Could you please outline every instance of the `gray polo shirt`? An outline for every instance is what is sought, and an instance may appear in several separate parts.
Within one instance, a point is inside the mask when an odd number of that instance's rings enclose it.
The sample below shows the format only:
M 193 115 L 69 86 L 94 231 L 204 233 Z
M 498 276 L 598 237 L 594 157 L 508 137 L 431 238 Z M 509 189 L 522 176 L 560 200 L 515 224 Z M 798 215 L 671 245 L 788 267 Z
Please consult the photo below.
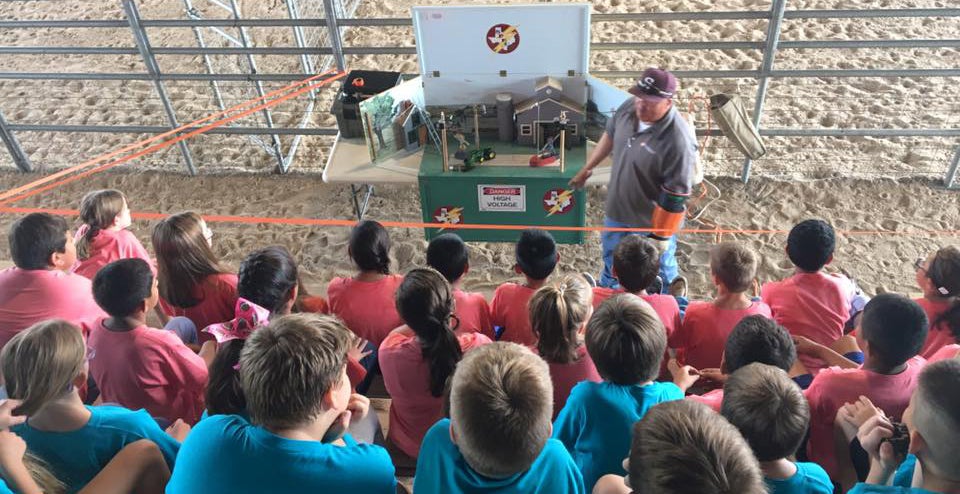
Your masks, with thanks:
M 690 195 L 697 154 L 697 145 L 694 130 L 673 106 L 661 120 L 639 132 L 632 97 L 621 105 L 607 123 L 605 131 L 612 141 L 612 166 L 606 201 L 606 216 L 615 221 L 638 227 L 649 227 L 654 209 L 662 189 L 681 195 Z

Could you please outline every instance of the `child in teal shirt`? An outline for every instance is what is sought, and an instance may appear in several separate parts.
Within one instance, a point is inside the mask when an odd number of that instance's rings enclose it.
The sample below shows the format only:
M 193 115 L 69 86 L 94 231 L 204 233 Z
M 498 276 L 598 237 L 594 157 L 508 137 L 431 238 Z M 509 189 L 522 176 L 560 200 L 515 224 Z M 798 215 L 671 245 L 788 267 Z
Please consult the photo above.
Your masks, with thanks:
M 672 360 L 670 367 L 675 383 L 655 383 L 667 345 L 667 336 L 663 325 L 653 308 L 639 297 L 631 294 L 621 294 L 606 300 L 600 305 L 590 320 L 586 330 L 586 342 L 587 350 L 604 382 L 581 382 L 573 388 L 566 404 L 554 421 L 554 437 L 562 442 L 571 455 L 583 475 L 585 488 L 590 492 L 599 478 L 606 474 L 626 475 L 621 461 L 628 455 L 630 448 L 630 432 L 634 423 L 641 419 L 649 408 L 661 402 L 683 399 L 685 390 L 697 380 L 689 367 L 680 367 Z
M 13 426 L 9 429 L 22 438 L 31 452 L 45 461 L 54 475 L 65 484 L 68 492 L 78 492 L 96 477 L 125 446 L 143 439 L 153 442 L 162 454 L 167 466 L 172 469 L 180 445 L 178 440 L 165 433 L 145 411 L 132 411 L 117 407 L 88 407 L 83 405 L 78 389 L 87 382 L 87 352 L 80 329 L 63 320 L 52 320 L 39 323 L 18 334 L 4 347 L 0 357 L 7 393 L 12 399 L 21 400 L 14 412 L 30 417 L 25 423 Z M 183 435 L 190 429 L 179 421 L 170 431 Z
M 896 457 L 892 444 L 882 440 L 893 435 L 893 426 L 883 414 L 879 413 L 868 419 L 859 429 L 857 436 L 863 448 L 870 457 L 870 470 L 866 482 L 857 484 L 848 492 L 857 494 L 870 493 L 905 493 L 960 492 L 960 442 L 956 441 L 960 433 L 960 396 L 956 392 L 960 387 L 960 360 L 950 359 L 929 364 L 920 374 L 918 385 L 903 416 L 903 422 L 909 431 L 908 453 L 915 455 L 923 474 L 922 485 L 909 487 L 889 486 L 904 457 Z
M 796 453 L 807 431 L 810 415 L 809 406 L 800 388 L 782 369 L 760 363 L 753 363 L 739 369 L 729 376 L 724 386 L 724 399 L 722 405 L 722 414 L 732 424 L 738 428 L 751 447 L 758 460 L 771 494 L 832 494 L 834 490 L 833 484 L 823 468 L 814 463 L 794 463 L 787 458 Z
M 361 420 L 369 409 L 369 399 L 352 393 L 346 371 L 348 349 L 353 335 L 336 318 L 311 314 L 297 314 L 271 319 L 270 324 L 254 332 L 245 343 L 239 362 L 240 381 L 250 421 L 235 415 L 213 415 L 201 421 L 183 444 L 178 461 L 166 490 L 167 494 L 301 493 L 340 492 L 351 494 L 395 494 L 394 468 L 385 449 L 376 445 L 359 444 L 345 432 L 352 420 Z
M 450 395 L 450 419 L 439 420 L 427 433 L 421 446 L 414 485 L 414 492 L 439 493 L 469 492 L 476 493 L 585 494 L 581 473 L 560 441 L 550 438 L 553 392 L 547 364 L 525 347 L 512 343 L 500 342 L 482 346 L 468 353 L 458 365 L 452 379 Z

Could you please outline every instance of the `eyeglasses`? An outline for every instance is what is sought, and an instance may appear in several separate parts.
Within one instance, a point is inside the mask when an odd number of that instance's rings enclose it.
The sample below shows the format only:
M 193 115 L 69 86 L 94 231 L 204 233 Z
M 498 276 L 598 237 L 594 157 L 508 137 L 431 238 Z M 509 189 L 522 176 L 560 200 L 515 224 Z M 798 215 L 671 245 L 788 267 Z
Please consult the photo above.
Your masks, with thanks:
M 927 268 L 924 267 L 924 263 L 926 262 L 926 258 L 917 258 L 914 264 L 914 266 L 917 270 L 926 272 Z

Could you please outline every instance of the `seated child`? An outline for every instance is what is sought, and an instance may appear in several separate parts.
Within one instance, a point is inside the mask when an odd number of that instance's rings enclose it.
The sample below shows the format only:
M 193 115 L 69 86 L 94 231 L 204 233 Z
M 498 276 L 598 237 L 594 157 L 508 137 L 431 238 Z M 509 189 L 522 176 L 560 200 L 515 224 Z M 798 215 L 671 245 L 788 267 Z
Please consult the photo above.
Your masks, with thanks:
M 796 268 L 795 274 L 786 280 L 764 283 L 761 292 L 762 300 L 769 305 L 776 321 L 785 327 L 792 335 L 805 337 L 821 345 L 830 346 L 844 335 L 844 325 L 862 306 L 863 301 L 855 284 L 845 276 L 838 274 L 826 274 L 821 270 L 832 261 L 836 241 L 833 227 L 821 220 L 805 220 L 792 228 L 788 236 L 786 251 L 789 258 Z M 814 375 L 824 366 L 824 362 L 810 355 L 800 355 L 800 361 Z
M 4 345 L 19 332 L 36 323 L 53 318 L 61 318 L 77 325 L 89 325 L 106 314 L 99 308 L 93 298 L 90 280 L 79 275 L 68 273 L 76 258 L 76 251 L 66 222 L 63 218 L 45 213 L 31 213 L 19 219 L 11 226 L 8 237 L 11 257 L 15 266 L 0 271 L 0 346 Z
M 151 239 L 157 259 L 158 284 L 161 312 L 165 317 L 180 316 L 189 318 L 198 329 L 232 318 L 237 296 L 237 277 L 223 265 L 211 249 L 213 234 L 205 222 L 196 212 L 186 212 L 167 217 L 155 226 Z M 199 344 L 213 339 L 211 334 L 200 332 Z
M 577 384 L 572 390 L 565 406 L 560 412 L 554 424 L 554 437 L 560 440 L 570 453 L 584 477 L 584 486 L 590 490 L 601 476 L 612 473 L 622 476 L 625 472 L 620 462 L 629 452 L 629 432 L 633 424 L 645 415 L 648 409 L 660 402 L 682 399 L 686 389 L 696 381 L 697 376 L 690 373 L 690 367 L 671 368 L 676 383 L 655 382 L 666 347 L 666 335 L 662 324 L 650 305 L 638 297 L 622 294 L 610 298 L 599 307 L 588 322 L 586 333 L 587 350 L 603 381 L 598 383 L 587 381 Z
M 821 467 L 814 463 L 793 462 L 789 458 L 794 456 L 800 446 L 809 425 L 809 407 L 799 387 L 782 369 L 759 363 L 752 363 L 730 375 L 724 386 L 725 394 L 721 412 L 728 421 L 739 429 L 760 462 L 761 470 L 771 494 L 833 494 L 834 488 L 829 477 Z
M 430 268 L 418 268 L 407 273 L 397 293 L 396 306 L 405 324 L 390 333 L 380 346 L 379 357 L 385 386 L 391 397 L 388 442 L 410 457 L 417 457 L 424 436 L 429 428 L 443 416 L 443 396 L 448 377 L 452 374 L 463 354 L 476 347 L 491 342 L 485 335 L 478 333 L 455 334 L 451 325 L 454 307 L 453 295 L 450 286 L 440 273 Z
M 87 382 L 87 360 L 96 355 L 89 355 L 79 329 L 64 320 L 52 320 L 36 324 L 16 335 L 0 352 L 0 363 L 8 397 L 23 402 L 12 412 L 29 417 L 25 423 L 11 427 L 11 431 L 23 438 L 29 449 L 47 464 L 55 476 L 66 485 L 68 492 L 77 492 L 94 479 L 120 450 L 137 440 L 148 439 L 158 446 L 168 466 L 172 470 L 180 443 L 164 432 L 146 411 L 133 411 L 115 406 L 84 407 L 77 389 Z M 178 421 L 169 431 L 182 438 L 190 428 Z
M 493 326 L 500 327 L 502 332 L 495 339 L 522 344 L 532 348 L 537 344 L 530 324 L 528 303 L 534 292 L 545 284 L 546 280 L 554 270 L 559 259 L 554 239 L 546 230 L 530 229 L 523 231 L 516 245 L 516 262 L 514 269 L 517 274 L 523 274 L 526 281 L 522 284 L 508 282 L 499 286 L 496 290 L 491 303 L 491 317 Z M 494 340 L 495 335 L 488 333 L 487 336 Z
M 80 218 L 83 224 L 76 232 L 75 241 L 78 261 L 72 266 L 72 272 L 83 276 L 92 280 L 97 271 L 111 262 L 122 259 L 138 258 L 146 261 L 154 272 L 156 271 L 149 254 L 134 234 L 128 230 L 132 223 L 129 207 L 123 193 L 117 190 L 109 189 L 90 192 L 82 199 L 80 207 Z
M 87 344 L 95 356 L 89 363 L 90 372 L 101 393 L 101 401 L 108 403 L 115 403 L 134 410 L 144 408 L 153 416 L 171 421 L 181 419 L 192 425 L 199 420 L 204 408 L 203 398 L 208 376 L 207 366 L 204 360 L 190 349 L 171 331 L 151 328 L 147 324 L 147 315 L 156 305 L 159 297 L 156 279 L 147 263 L 141 259 L 123 259 L 108 264 L 99 271 L 92 282 L 95 300 L 110 316 L 97 322 L 91 329 Z
M 733 329 L 726 341 L 720 369 L 700 369 L 701 376 L 722 383 L 726 381 L 727 376 L 752 363 L 760 363 L 773 366 L 791 373 L 797 373 L 796 367 L 797 355 L 794 344 L 787 330 L 766 316 L 752 315 L 741 319 Z M 701 395 L 688 395 L 687 399 L 702 403 L 720 413 L 724 397 L 724 389 L 716 389 Z
M 633 428 L 633 438 L 628 460 L 624 462 L 629 474 L 626 478 L 610 475 L 602 478 L 593 494 L 644 494 L 648 493 L 667 494 L 766 494 L 767 490 L 757 461 L 746 442 L 735 427 L 703 405 L 685 400 L 662 403 L 653 407 Z
M 347 350 L 353 335 L 334 317 L 308 314 L 280 316 L 254 332 L 247 341 L 240 358 L 240 374 L 250 421 L 233 415 L 213 415 L 199 423 L 184 443 L 167 488 L 167 494 L 261 492 L 265 493 L 322 492 L 371 493 L 394 494 L 396 487 L 394 469 L 383 447 L 358 443 L 345 431 L 351 422 L 367 414 L 369 402 L 363 396 L 352 394 L 346 372 Z
M 910 396 L 917 384 L 917 377 L 924 363 L 921 358 L 915 358 L 927 336 L 927 318 L 921 307 L 915 302 L 895 294 L 880 294 L 868 303 L 861 316 L 857 332 L 858 343 L 865 353 L 864 365 L 858 369 L 826 368 L 816 376 L 805 394 L 810 404 L 811 427 L 807 450 L 809 459 L 819 464 L 836 480 L 839 472 L 834 451 L 834 422 L 838 411 L 845 403 L 855 401 L 861 396 L 868 397 L 895 420 L 899 420 L 908 404 Z
M 679 305 L 673 296 L 664 294 L 648 294 L 646 288 L 651 285 L 656 278 L 660 268 L 659 261 L 660 257 L 659 252 L 651 240 L 637 235 L 628 235 L 618 243 L 613 255 L 613 273 L 622 288 L 618 289 L 595 287 L 593 303 L 595 308 L 612 295 L 625 292 L 639 296 L 652 306 L 663 324 L 669 337 L 680 327 L 681 321 Z
M 550 283 L 537 290 L 529 301 L 530 317 L 533 331 L 537 339 L 537 349 L 540 356 L 548 363 L 553 389 L 553 420 L 565 405 L 571 390 L 578 383 L 582 381 L 600 382 L 601 378 L 587 351 L 584 341 L 585 327 L 593 312 L 592 303 L 592 290 L 583 277 L 575 275 L 568 275 L 558 282 Z
M 163 494 L 170 472 L 158 447 L 146 438 L 129 444 L 113 457 L 104 469 L 82 489 L 76 492 L 80 494 Z M 0 451 L 5 452 L 0 457 L 0 467 L 2 474 L 0 481 L 0 494 L 56 494 L 65 492 L 66 486 L 55 477 L 40 460 L 27 453 L 26 443 L 12 432 L 3 429 L 0 433 Z
M 480 332 L 489 336 L 493 336 L 493 327 L 490 317 L 490 308 L 483 294 L 466 292 L 460 288 L 463 277 L 469 272 L 469 254 L 467 246 L 459 236 L 453 233 L 444 233 L 431 240 L 427 248 L 426 257 L 427 264 L 442 274 L 452 286 L 454 295 L 456 309 L 455 313 L 459 321 L 459 326 L 455 329 L 457 333 L 468 332 Z
M 897 467 L 904 458 L 895 453 L 891 443 L 883 440 L 893 435 L 893 426 L 883 414 L 875 415 L 860 427 L 858 438 L 870 457 L 870 471 L 865 483 L 858 484 L 848 492 L 852 494 L 875 493 L 960 493 L 960 444 L 956 439 L 960 432 L 960 401 L 955 390 L 960 389 L 960 361 L 948 360 L 928 365 L 919 375 L 918 384 L 903 415 L 903 422 L 909 432 L 908 452 L 915 456 L 922 472 L 922 481 L 911 486 L 888 486 L 895 472 L 900 476 Z
M 403 324 L 395 305 L 395 294 L 402 281 L 402 276 L 390 273 L 390 240 L 387 230 L 377 222 L 369 220 L 359 222 L 352 230 L 349 241 L 348 254 L 359 270 L 357 274 L 350 278 L 338 277 L 330 281 L 327 293 L 331 313 L 339 317 L 352 332 L 371 343 L 374 351 L 378 348 L 389 332 Z
M 281 246 L 271 246 L 251 253 L 241 263 L 238 276 L 238 298 L 235 319 L 210 326 L 203 331 L 213 334 L 216 339 L 216 353 L 210 365 L 209 383 L 205 393 L 207 410 L 210 415 L 227 414 L 247 416 L 246 401 L 242 392 L 237 365 L 246 340 L 254 330 L 267 324 L 272 317 L 290 314 L 299 292 L 299 274 L 297 265 L 287 249 Z M 355 345 L 351 345 L 348 355 L 348 375 L 353 386 L 363 380 L 366 371 L 358 361 L 359 353 Z
M 746 316 L 755 315 L 771 317 L 770 308 L 760 300 L 754 301 L 746 293 L 751 287 L 756 274 L 757 262 L 755 253 L 744 245 L 728 242 L 713 247 L 710 252 L 710 268 L 712 280 L 717 290 L 717 297 L 711 302 L 692 302 L 688 305 L 682 324 L 669 340 L 669 345 L 677 350 L 676 360 L 699 369 L 720 367 L 723 349 L 729 335 L 737 323 Z
M 927 315 L 929 323 L 929 332 L 920 356 L 928 360 L 944 346 L 960 343 L 955 337 L 949 326 L 960 327 L 960 248 L 949 246 L 940 249 L 926 258 L 916 262 L 916 281 L 923 293 L 923 297 L 916 299 Z
M 561 443 L 551 437 L 551 387 L 545 363 L 526 348 L 515 344 L 499 342 L 484 346 L 466 355 L 458 366 L 452 378 L 450 394 L 450 418 L 439 420 L 426 434 L 420 452 L 414 486 L 415 492 L 438 493 L 463 493 L 504 492 L 553 494 L 558 493 L 578 494 L 585 492 L 581 474 Z

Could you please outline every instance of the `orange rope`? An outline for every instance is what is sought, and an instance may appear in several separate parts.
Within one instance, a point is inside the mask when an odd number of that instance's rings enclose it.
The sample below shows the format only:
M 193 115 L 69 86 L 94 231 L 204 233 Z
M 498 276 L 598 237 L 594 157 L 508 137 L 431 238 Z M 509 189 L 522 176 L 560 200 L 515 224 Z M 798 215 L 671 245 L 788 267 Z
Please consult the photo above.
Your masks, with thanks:
M 0 201 L 20 193 L 34 188 L 74 172 L 92 166 L 97 163 L 134 149 L 143 145 L 151 143 L 216 118 L 223 115 L 240 109 L 246 106 L 269 98 L 299 86 L 306 84 L 335 72 L 334 68 L 300 81 L 296 82 L 274 91 L 265 94 L 261 97 L 243 102 L 220 112 L 214 113 L 171 130 L 137 142 L 116 150 L 99 156 L 75 166 L 68 168 L 15 188 L 0 193 Z M 3 200 L 0 204 L 7 203 Z
M 596 226 L 518 225 L 480 224 L 456 224 L 394 221 L 379 221 L 384 227 L 417 229 L 426 228 L 476 230 L 522 230 L 533 228 L 555 231 L 570 231 L 599 232 L 608 231 L 638 233 L 650 233 L 660 231 L 652 228 L 627 228 Z M 296 217 L 290 218 L 229 215 L 209 215 L 203 214 L 204 221 L 211 222 L 249 224 L 264 224 L 308 226 L 352 227 L 358 224 L 356 220 L 340 219 L 323 219 Z M 837 235 L 858 236 L 917 236 L 921 235 L 934 236 L 960 236 L 960 230 L 921 230 L 899 231 L 875 230 L 836 230 Z M 744 230 L 711 228 L 707 229 L 689 228 L 683 229 L 678 233 L 715 235 L 724 234 L 771 235 L 786 235 L 790 230 L 754 229 Z M 0 207 L 0 214 L 25 214 L 41 212 L 62 216 L 78 216 L 80 211 L 73 209 L 40 208 L 18 207 Z M 132 214 L 133 219 L 154 220 L 165 218 L 170 215 L 163 213 L 137 212 Z
M 0 205 L 7 205 L 60 186 L 120 165 L 134 159 L 170 146 L 176 143 L 239 119 L 258 111 L 275 105 L 286 100 L 328 84 L 347 75 L 341 72 L 340 74 L 302 88 L 273 100 L 268 101 L 239 113 L 214 122 L 169 140 L 158 143 L 105 164 L 47 185 L 29 191 L 11 198 L 0 200 Z

